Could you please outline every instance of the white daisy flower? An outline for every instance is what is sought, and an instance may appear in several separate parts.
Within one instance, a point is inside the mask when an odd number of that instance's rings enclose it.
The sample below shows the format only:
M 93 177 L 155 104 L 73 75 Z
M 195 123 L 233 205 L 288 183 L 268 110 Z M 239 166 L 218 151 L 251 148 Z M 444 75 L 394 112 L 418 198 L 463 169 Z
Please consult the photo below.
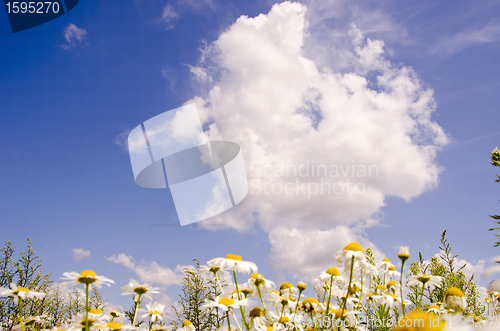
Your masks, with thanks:
M 227 311 L 230 309 L 237 308 L 248 305 L 249 302 L 247 298 L 242 300 L 236 301 L 230 298 L 224 298 L 216 297 L 216 299 L 214 300 L 209 300 L 201 307 L 206 308 L 218 308 L 224 310 L 222 311 Z
M 397 276 L 400 277 L 400 273 L 397 271 L 396 270 L 394 266 L 391 266 L 386 269 L 388 270 L 384 270 L 383 273 L 390 276 L 391 280 L 393 276 Z
M 178 331 L 195 331 L 195 327 L 193 325 L 191 321 L 185 320 L 182 324 L 183 326 L 180 328 L 176 330 Z
M 218 279 L 222 279 L 226 277 L 227 277 L 228 273 L 226 270 L 224 270 L 217 266 L 215 266 L 201 265 L 199 269 L 201 275 L 207 277 L 209 276 L 213 277 L 217 274 Z
M 117 331 L 134 329 L 135 327 L 130 324 L 126 325 L 121 324 L 123 323 L 115 322 L 108 322 L 106 325 L 109 331 Z
M 344 266 L 344 274 L 349 274 L 350 272 L 352 259 L 354 256 L 354 268 L 362 270 L 366 268 L 368 264 L 365 257 L 363 248 L 358 243 L 352 242 L 346 246 L 343 250 L 336 253 L 336 258 L 338 266 Z
M 455 287 L 450 287 L 447 291 L 444 298 L 444 304 L 447 309 L 461 310 L 465 310 L 467 307 L 467 302 L 464 293 L 459 289 Z
M 332 280 L 332 283 L 339 286 L 343 286 L 344 284 L 344 279 L 337 268 L 333 267 L 331 268 L 330 268 L 326 271 L 320 273 L 319 278 L 320 282 L 329 284 Z
M 261 294 L 265 293 L 264 292 L 263 290 L 272 291 L 275 287 L 275 283 L 269 280 L 266 280 L 264 276 L 260 274 L 256 273 L 253 273 L 250 277 L 247 283 L 248 285 L 249 290 L 251 290 L 251 296 L 254 297 L 259 297 L 259 289 Z
M 302 302 L 299 307 L 299 309 L 307 314 L 311 312 L 317 313 L 321 313 L 323 310 L 323 308 L 316 299 L 312 298 L 305 298 Z
M 155 303 L 151 303 L 146 305 L 147 309 L 146 313 L 142 315 L 142 319 L 143 318 L 149 317 L 151 322 L 154 322 L 158 320 L 163 320 L 163 316 L 162 316 L 165 310 L 165 305 L 159 303 Z
M 423 274 L 419 274 L 414 276 L 407 282 L 407 286 L 415 286 L 420 284 L 424 287 L 440 287 L 442 282 L 442 277 Z
M 92 284 L 98 288 L 99 288 L 104 284 L 110 286 L 110 282 L 114 284 L 114 281 L 103 276 L 97 276 L 95 272 L 91 270 L 85 270 L 80 273 L 74 272 L 67 272 L 63 273 L 63 280 L 69 280 L 69 281 L 61 283 L 61 285 L 68 285 L 80 283 L 88 285 Z
M 253 272 L 256 273 L 258 270 L 257 266 L 255 263 L 248 261 L 242 261 L 241 256 L 229 254 L 224 258 L 214 258 L 206 263 L 211 267 L 218 267 L 223 270 L 227 270 L 236 271 L 246 274 Z
M 428 312 L 431 312 L 439 315 L 440 313 L 441 315 L 442 311 L 438 305 L 431 305 L 428 310 Z
M 384 258 L 379 264 L 379 268 L 382 269 L 386 270 L 390 267 L 395 267 L 395 265 L 391 263 L 389 259 L 388 258 Z
M 298 294 L 299 290 L 290 283 L 289 282 L 285 282 L 280 285 L 280 294 L 282 295 L 287 299 L 291 297 L 295 297 L 296 294 Z
M 269 326 L 269 321 L 266 316 L 264 310 L 259 307 L 254 307 L 249 313 L 248 318 L 249 316 L 249 324 L 252 330 L 267 330 L 268 324 Z
M 394 293 L 400 289 L 400 284 L 397 282 L 393 280 L 392 280 L 387 283 L 386 288 Z
M 13 297 L 13 301 L 17 304 L 18 304 L 18 298 L 21 298 L 22 300 L 27 299 L 31 299 L 36 298 L 40 299 L 44 297 L 46 293 L 33 291 L 23 287 L 18 287 L 16 284 L 12 283 L 10 285 L 10 289 L 0 288 L 0 296 L 9 296 Z
M 135 295 L 133 300 L 137 301 L 140 295 L 150 300 L 154 298 L 150 295 L 159 293 L 159 288 L 155 287 L 152 287 L 150 283 L 139 284 L 136 280 L 132 280 L 127 284 L 119 289 L 123 292 L 122 295 Z
M 403 261 L 403 263 L 408 259 L 410 258 L 409 247 L 407 246 L 401 246 L 398 253 L 398 257 Z

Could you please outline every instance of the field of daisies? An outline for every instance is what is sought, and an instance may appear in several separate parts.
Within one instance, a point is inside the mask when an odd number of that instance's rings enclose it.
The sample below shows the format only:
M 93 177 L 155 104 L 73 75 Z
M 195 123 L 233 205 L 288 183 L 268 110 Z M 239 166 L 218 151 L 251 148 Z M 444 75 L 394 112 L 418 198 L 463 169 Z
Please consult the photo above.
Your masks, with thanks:
M 132 282 L 121 287 L 122 294 L 131 297 L 131 309 L 123 311 L 107 309 L 101 302 L 97 291 L 102 285 L 113 286 L 114 281 L 91 270 L 63 273 L 60 284 L 83 288 L 80 303 L 56 319 L 48 307 L 46 312 L 43 303 L 50 296 L 36 288 L 27 288 L 11 283 L 9 288 L 0 288 L 2 307 L 2 330 L 62 330 L 66 331 L 123 330 L 173 330 L 184 331 L 207 330 L 269 331 L 277 330 L 448 330 L 499 329 L 497 315 L 500 310 L 498 286 L 494 281 L 490 286 L 487 298 L 480 299 L 476 284 L 456 268 L 451 250 L 443 232 L 442 239 L 444 249 L 440 255 L 428 260 L 411 261 L 409 247 L 401 247 L 393 262 L 389 259 L 375 260 L 370 249 L 353 242 L 337 253 L 332 267 L 320 273 L 312 285 L 302 282 L 277 284 L 258 273 L 257 265 L 236 255 L 215 258 L 194 269 L 187 270 L 183 285 L 184 294 L 177 321 L 167 320 L 165 310 L 171 308 L 154 301 L 159 289 L 147 283 L 143 284 Z M 29 316 L 36 307 L 41 315 Z M 9 306 L 10 312 L 7 317 L 5 313 Z

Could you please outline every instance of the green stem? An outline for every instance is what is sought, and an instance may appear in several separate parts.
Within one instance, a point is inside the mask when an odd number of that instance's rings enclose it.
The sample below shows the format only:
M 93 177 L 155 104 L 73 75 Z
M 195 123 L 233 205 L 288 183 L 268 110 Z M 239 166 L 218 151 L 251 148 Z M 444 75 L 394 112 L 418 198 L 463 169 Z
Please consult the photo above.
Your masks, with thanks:
M 349 280 L 348 289 L 346 295 L 345 301 L 343 303 L 340 319 L 341 319 L 341 322 L 344 318 L 344 312 L 346 308 L 348 297 L 349 297 L 352 280 L 353 274 L 353 270 L 355 257 L 353 253 L 353 255 L 351 261 L 350 276 Z M 338 331 L 340 331 L 340 326 L 339 324 Z
M 400 287 L 401 305 L 402 315 L 405 316 L 406 314 L 404 306 L 403 295 L 403 289 L 402 285 L 403 279 L 403 275 L 405 260 L 402 260 L 402 264 L 400 278 Z
M 224 292 L 223 287 L 222 287 L 218 277 L 217 272 L 213 272 L 214 275 L 217 283 L 219 285 L 221 292 L 222 295 L 224 295 Z
M 226 311 L 226 316 L 228 324 L 228 331 L 231 331 L 231 329 L 229 315 L 229 311 L 230 310 Z
M 246 321 L 245 316 L 245 314 L 243 310 L 242 306 L 240 306 L 240 310 L 242 317 L 243 323 L 248 331 L 250 328 Z M 236 290 L 238 295 L 238 299 L 241 300 L 241 294 L 238 288 L 238 285 L 235 272 L 233 269 L 233 277 L 235 282 Z
M 21 327 L 21 331 L 25 331 L 24 321 L 22 311 L 22 300 L 19 296 L 18 300 L 19 318 Z
M 271 317 L 267 309 L 263 299 L 262 298 L 261 292 L 260 290 L 260 286 L 257 286 L 257 290 L 258 290 L 259 297 L 263 305 L 264 310 L 266 313 L 270 321 L 271 323 L 272 321 Z
M 294 314 L 297 314 L 297 309 L 300 303 L 300 299 L 302 291 L 299 291 L 299 295 L 297 299 L 296 308 L 295 306 Z
M 142 294 L 138 294 L 138 298 L 136 302 L 135 303 L 135 308 L 134 315 L 132 323 L 132 327 L 133 325 L 135 328 L 136 319 L 141 298 Z
M 231 314 L 233 315 L 233 319 L 234 318 L 236 323 L 239 330 L 242 331 L 242 329 L 238 322 L 238 321 L 233 311 L 231 309 Z
M 85 319 L 85 330 L 88 331 L 89 331 L 89 322 L 88 318 L 89 306 L 88 300 L 89 302 L 89 284 L 87 283 L 85 284 L 86 288 L 86 302 Z
M 329 307 L 331 299 L 331 295 L 333 280 L 333 276 L 331 276 L 329 292 L 328 300 L 325 316 L 328 316 L 329 310 L 330 307 Z M 326 294 L 326 291 L 325 292 Z

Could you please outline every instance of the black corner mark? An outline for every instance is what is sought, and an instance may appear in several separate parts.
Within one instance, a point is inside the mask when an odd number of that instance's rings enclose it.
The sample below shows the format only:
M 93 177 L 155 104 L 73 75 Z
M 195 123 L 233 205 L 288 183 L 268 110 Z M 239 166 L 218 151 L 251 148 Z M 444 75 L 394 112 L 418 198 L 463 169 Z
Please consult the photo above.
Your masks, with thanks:
M 69 11 L 75 7 L 78 4 L 79 0 L 61 0 L 41 1 L 20 1 L 4 0 L 4 3 L 13 33 L 19 32 L 28 29 L 32 28 L 50 21 L 63 15 L 64 15 L 64 7 L 62 1 L 63 1 L 66 6 L 66 10 Z

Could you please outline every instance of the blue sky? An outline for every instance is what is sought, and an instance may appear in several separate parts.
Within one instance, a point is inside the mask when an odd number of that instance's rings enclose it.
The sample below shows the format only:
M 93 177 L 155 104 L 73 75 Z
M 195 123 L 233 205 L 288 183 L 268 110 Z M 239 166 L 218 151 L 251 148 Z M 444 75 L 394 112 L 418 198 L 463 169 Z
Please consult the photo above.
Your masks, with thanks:
M 394 259 L 399 245 L 409 245 L 412 253 L 430 257 L 438 252 L 440 233 L 446 229 L 455 253 L 482 271 L 481 261 L 497 255 L 489 214 L 499 213 L 499 184 L 494 182 L 498 170 L 489 164 L 489 152 L 499 144 L 499 77 L 500 29 L 498 1 L 425 1 L 410 5 L 396 1 L 305 1 L 297 8 L 266 1 L 163 1 L 139 0 L 118 3 L 82 1 L 72 11 L 49 23 L 13 35 L 5 12 L 0 13 L 1 44 L 0 63 L 0 209 L 2 218 L 1 243 L 10 240 L 18 252 L 30 236 L 46 270 L 56 279 L 64 272 L 91 269 L 117 281 L 117 285 L 103 293 L 111 300 L 127 306 L 129 302 L 119 297 L 119 288 L 129 280 L 160 270 L 173 272 L 172 280 L 159 284 L 167 287 L 166 294 L 174 298 L 178 291 L 175 267 L 232 253 L 258 264 L 262 273 L 277 281 L 308 277 L 300 270 L 316 270 L 334 262 L 334 254 L 353 238 L 375 246 L 379 253 Z M 203 225 L 179 227 L 170 194 L 165 190 L 143 189 L 134 183 L 128 152 L 123 145 L 127 132 L 149 118 L 193 100 L 202 105 L 201 99 L 212 104 L 201 110 L 205 120 L 216 123 L 211 135 L 239 142 L 246 162 L 285 159 L 298 165 L 307 159 L 338 153 L 338 158 L 323 158 L 323 163 L 347 164 L 358 155 L 351 151 L 367 149 L 364 155 L 386 170 L 385 177 L 372 183 L 373 196 L 339 204 L 327 197 L 248 196 L 246 204 Z M 290 89 L 301 89 L 303 81 L 325 101 L 312 106 L 327 125 L 329 114 L 344 121 L 333 129 L 320 127 L 296 141 L 291 126 L 299 125 L 286 116 Z M 385 120 L 367 118 L 365 97 L 398 86 L 397 75 L 405 85 L 419 83 L 413 92 L 390 93 L 374 106 Z M 305 59 L 318 70 L 307 67 L 289 70 L 294 85 L 279 87 L 279 57 L 283 55 L 292 65 Z M 304 242 L 317 235 L 324 239 L 313 240 L 315 256 L 305 255 L 290 267 L 295 253 L 285 243 Z M 105 257 L 122 254 L 135 258 L 133 269 L 108 261 Z M 347 85 L 358 98 L 339 105 Z M 261 73 L 266 71 L 272 84 L 260 91 Z M 248 145 L 242 132 L 253 132 L 260 142 Z M 77 262 L 73 252 L 77 247 L 91 253 Z M 413 155 L 424 144 L 434 152 Z M 403 131 L 394 137 L 388 127 Z M 377 76 L 389 79 L 385 88 Z M 234 99 L 238 97 L 242 108 L 234 107 Z M 366 79 L 366 86 L 359 85 L 358 78 Z M 415 108 L 418 115 L 405 116 Z M 383 112 L 395 106 L 394 114 Z M 418 98 L 426 100 L 424 106 L 418 104 Z M 291 207 L 309 206 L 298 211 Z M 222 91 L 218 96 L 214 86 Z

